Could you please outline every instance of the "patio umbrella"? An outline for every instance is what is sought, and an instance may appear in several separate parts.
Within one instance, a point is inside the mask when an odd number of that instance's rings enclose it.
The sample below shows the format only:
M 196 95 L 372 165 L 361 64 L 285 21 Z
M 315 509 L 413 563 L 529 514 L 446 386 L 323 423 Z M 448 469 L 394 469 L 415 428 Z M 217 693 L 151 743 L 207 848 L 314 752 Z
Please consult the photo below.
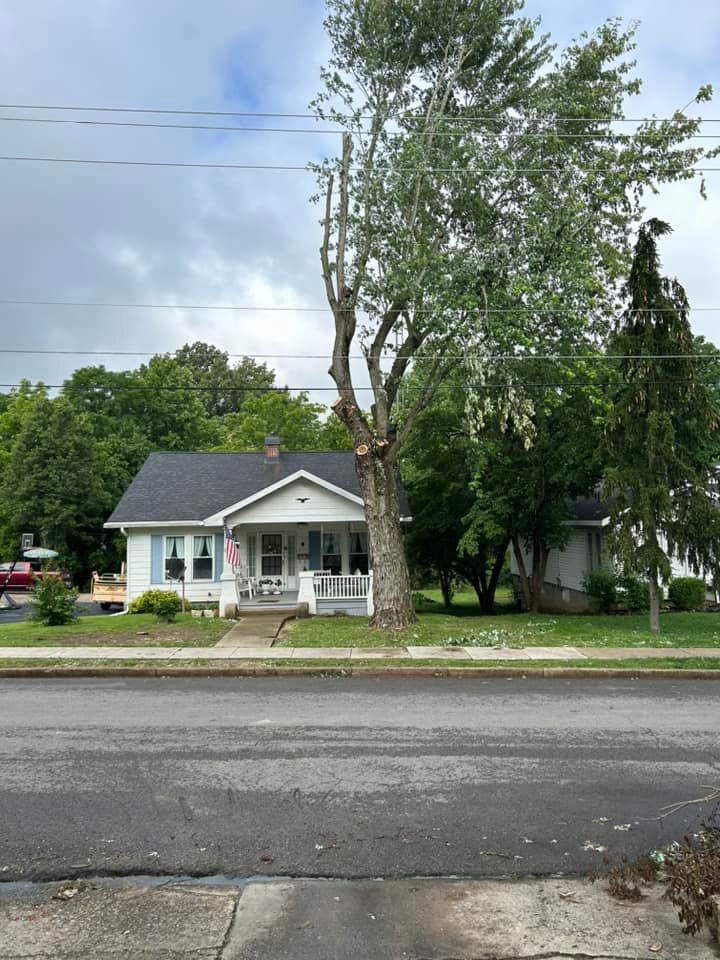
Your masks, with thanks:
M 50 559 L 59 556 L 58 552 L 48 548 L 32 548 L 24 551 L 24 556 L 29 559 Z

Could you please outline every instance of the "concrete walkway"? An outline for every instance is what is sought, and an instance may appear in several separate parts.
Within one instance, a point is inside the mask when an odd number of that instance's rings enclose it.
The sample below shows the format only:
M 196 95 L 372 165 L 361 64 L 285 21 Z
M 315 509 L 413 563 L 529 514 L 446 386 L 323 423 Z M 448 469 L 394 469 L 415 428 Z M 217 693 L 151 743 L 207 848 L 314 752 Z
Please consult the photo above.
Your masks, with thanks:
M 582 663 L 590 659 L 615 660 L 720 658 L 720 648 L 612 648 L 536 647 L 514 648 L 403 646 L 386 648 L 374 647 L 271 647 L 272 637 L 245 636 L 236 634 L 231 642 L 211 647 L 65 646 L 0 647 L 0 660 L 70 660 L 116 661 L 120 660 L 151 661 L 270 660 L 315 661 L 319 660 L 340 661 L 409 660 L 458 661 L 549 661 Z M 225 636 L 225 640 L 243 625 L 239 624 Z
M 221 639 L 215 646 L 225 648 L 266 648 L 271 647 L 283 624 L 292 614 L 279 611 L 255 612 L 244 615 Z
M 616 902 L 609 897 L 602 884 L 570 879 L 504 882 L 442 879 L 376 880 L 306 880 L 239 883 L 168 880 L 97 880 L 74 883 L 0 885 L 0 960 L 25 960 L 42 957 L 94 960 L 146 957 L 156 960 L 183 960 L 190 957 L 217 960 L 365 960 L 396 958 L 407 960 L 561 958 L 632 960 L 659 956 L 676 960 L 708 960 L 717 956 L 708 930 L 693 938 L 683 935 L 673 907 L 663 899 L 660 887 L 648 890 L 641 903 Z

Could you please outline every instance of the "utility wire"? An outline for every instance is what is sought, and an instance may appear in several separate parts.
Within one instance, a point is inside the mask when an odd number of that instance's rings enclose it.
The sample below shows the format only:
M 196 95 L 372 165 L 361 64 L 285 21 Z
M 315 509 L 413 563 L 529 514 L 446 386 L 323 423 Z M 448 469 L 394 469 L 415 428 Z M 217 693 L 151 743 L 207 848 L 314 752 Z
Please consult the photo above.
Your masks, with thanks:
M 523 354 L 447 354 L 421 353 L 410 359 L 417 360 L 438 359 L 459 360 L 477 360 L 487 362 L 543 361 L 552 362 L 595 362 L 635 360 L 650 360 L 693 361 L 700 360 L 720 362 L 720 354 L 697 353 L 689 354 Z M 76 356 L 151 357 L 168 355 L 155 351 L 81 350 L 61 350 L 26 348 L 0 348 L 0 355 Z M 333 355 L 330 349 L 327 353 L 317 354 L 246 353 L 228 353 L 227 358 L 235 359 L 329 360 Z M 339 359 L 362 360 L 368 359 L 366 354 L 340 354 Z M 390 353 L 385 355 L 380 359 L 393 360 L 396 354 Z M 182 348 L 175 351 L 167 351 L 172 356 L 177 355 Z
M 46 110 L 75 112 L 108 113 L 122 113 L 168 115 L 295 119 L 318 119 L 316 113 L 255 112 L 249 111 L 214 111 L 191 109 L 165 109 L 161 108 L 26 104 L 0 103 L 0 109 Z M 606 116 L 602 117 L 514 117 L 506 115 L 496 116 L 463 116 L 443 115 L 437 118 L 455 122 L 557 123 L 683 123 L 690 119 L 697 119 L 704 123 L 719 123 L 720 118 L 686 118 L 674 116 L 668 118 L 652 117 L 631 118 Z M 388 120 L 425 120 L 425 114 L 402 113 L 388 117 Z M 342 116 L 342 118 L 354 122 L 361 120 L 375 120 L 375 116 Z
M 0 161 L 35 162 L 65 164 L 100 165 L 113 165 L 139 167 L 218 169 L 283 171 L 300 171 L 318 173 L 310 163 L 304 165 L 259 163 L 253 164 L 193 162 L 71 158 L 2 155 Z M 398 168 L 392 172 L 413 175 L 435 173 L 480 174 L 488 173 L 503 174 L 552 174 L 557 175 L 560 171 L 556 168 L 527 168 L 511 167 L 503 170 L 500 166 L 488 168 L 471 167 L 464 169 L 451 167 L 445 168 Z M 720 167 L 693 167 L 688 169 L 679 167 L 664 169 L 663 174 L 699 173 L 720 172 Z
M 220 384 L 211 386 L 158 384 L 154 385 L 136 384 L 124 384 L 119 387 L 96 383 L 75 384 L 66 382 L 51 384 L 38 381 L 35 386 L 50 389 L 63 389 L 73 392 L 86 392 L 94 388 L 103 393 L 176 391 L 197 393 L 218 392 L 228 393 L 245 392 L 251 393 L 290 392 L 325 392 L 342 393 L 373 392 L 372 386 L 357 386 L 350 390 L 341 390 L 335 386 L 271 386 L 243 385 L 227 386 Z M 467 386 L 478 390 L 491 389 L 515 389 L 527 387 L 570 390 L 580 387 L 608 388 L 618 386 L 620 381 L 598 381 L 588 380 L 570 382 L 508 381 L 489 383 L 468 383 Z M 698 380 L 694 378 L 637 378 L 622 380 L 625 385 L 645 384 L 662 385 L 693 384 L 707 386 L 720 386 L 720 380 Z M 22 383 L 0 383 L 0 388 L 20 389 L 27 385 Z
M 0 298 L 0 305 L 81 307 L 86 308 L 117 308 L 140 309 L 187 310 L 266 312 L 304 312 L 331 313 L 330 306 L 281 306 L 224 304 L 220 305 L 206 304 L 186 304 L 52 300 L 18 299 Z M 537 307 L 519 305 L 515 307 L 489 308 L 477 306 L 474 310 L 483 315 L 511 315 L 519 313 L 541 314 L 554 316 L 575 315 L 581 311 L 567 308 Z M 676 308 L 636 308 L 620 311 L 621 317 L 628 313 L 677 313 Z M 698 306 L 687 308 L 688 312 L 720 312 L 720 306 Z M 444 311 L 434 308 L 413 308 L 410 312 L 417 314 L 431 314 L 442 315 Z M 358 308 L 358 312 L 367 313 L 368 311 Z
M 0 116 L 0 122 L 11 122 L 132 128 L 192 130 L 230 132 L 317 135 L 330 135 L 348 132 L 342 128 L 276 127 L 209 124 L 191 124 L 152 122 L 100 120 L 65 118 Z M 652 131 L 628 133 L 612 132 L 576 133 L 560 133 L 556 131 L 525 133 L 506 133 L 484 132 L 478 135 L 484 140 L 493 140 L 517 137 L 524 139 L 615 140 L 626 142 L 636 139 L 654 139 L 659 135 Z M 412 134 L 436 137 L 456 137 L 465 135 L 464 131 L 418 131 Z M 692 134 L 683 139 L 720 139 L 720 134 Z M 355 130 L 350 132 L 354 135 L 361 136 L 370 134 L 371 130 Z M 389 132 L 388 137 L 404 137 L 405 133 Z

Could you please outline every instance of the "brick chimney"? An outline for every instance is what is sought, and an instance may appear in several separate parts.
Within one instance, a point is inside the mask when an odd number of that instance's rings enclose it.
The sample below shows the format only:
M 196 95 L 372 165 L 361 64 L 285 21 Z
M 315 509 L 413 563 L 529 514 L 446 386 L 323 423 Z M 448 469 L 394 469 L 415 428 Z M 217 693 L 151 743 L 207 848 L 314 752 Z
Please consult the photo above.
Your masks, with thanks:
M 269 434 L 264 441 L 264 462 L 267 464 L 273 464 L 278 462 L 280 457 L 280 439 L 274 434 Z

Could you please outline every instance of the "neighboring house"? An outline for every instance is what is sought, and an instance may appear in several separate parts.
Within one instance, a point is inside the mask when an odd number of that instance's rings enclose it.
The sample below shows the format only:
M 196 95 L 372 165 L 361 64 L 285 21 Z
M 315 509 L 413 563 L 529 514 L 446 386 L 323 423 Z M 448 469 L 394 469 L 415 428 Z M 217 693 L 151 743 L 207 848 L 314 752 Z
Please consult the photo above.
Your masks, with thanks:
M 222 614 L 228 606 L 270 603 L 291 606 L 307 601 L 311 613 L 340 611 L 366 615 L 371 607 L 372 579 L 367 532 L 352 451 L 314 452 L 281 452 L 279 438 L 269 436 L 261 453 L 151 453 L 104 526 L 122 530 L 127 538 L 127 601 L 152 588 L 180 591 L 178 579 L 184 569 L 184 594 L 191 603 L 218 603 Z M 257 596 L 260 580 L 279 582 L 280 595 Z M 230 563 L 225 546 L 226 528 L 239 549 L 237 566 Z M 407 503 L 401 490 L 401 511 L 407 515 Z M 246 588 L 249 581 L 254 587 L 255 597 Z
M 541 609 L 547 612 L 569 612 L 586 613 L 591 611 L 590 601 L 582 586 L 586 574 L 602 567 L 610 567 L 612 562 L 606 536 L 611 522 L 610 511 L 598 497 L 578 498 L 571 506 L 571 517 L 565 523 L 571 528 L 568 541 L 563 549 L 552 549 L 549 555 L 542 594 Z M 697 575 L 684 562 L 671 557 L 673 577 Z M 520 582 L 517 563 L 511 551 L 511 571 L 516 595 L 521 596 Z M 530 569 L 532 552 L 525 552 L 526 569 Z M 709 590 L 709 596 L 714 597 L 714 593 Z

